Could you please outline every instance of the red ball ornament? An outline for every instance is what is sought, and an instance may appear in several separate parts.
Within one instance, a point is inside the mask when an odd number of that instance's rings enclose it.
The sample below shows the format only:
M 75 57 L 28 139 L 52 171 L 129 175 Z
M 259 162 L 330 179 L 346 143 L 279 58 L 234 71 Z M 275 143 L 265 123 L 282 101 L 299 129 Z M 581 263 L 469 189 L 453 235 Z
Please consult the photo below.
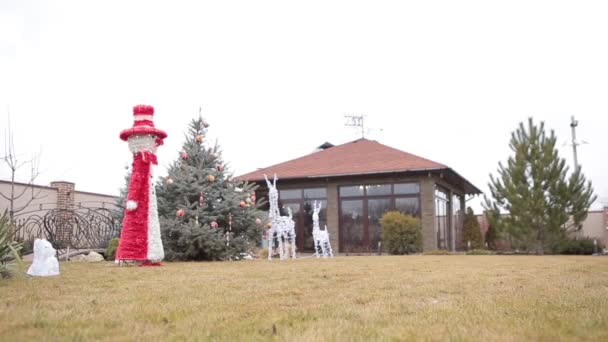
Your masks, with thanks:
M 178 211 L 177 209 L 176 215 L 179 217 L 183 217 L 185 215 L 185 211 L 183 209 L 179 209 Z
M 212 221 L 210 224 L 211 228 L 216 229 L 219 227 L 218 223 L 216 221 Z
M 208 175 L 207 177 L 207 181 L 211 183 L 215 181 L 215 176 L 213 175 Z
M 220 163 L 217 167 L 217 170 L 221 172 L 222 171 L 224 170 L 224 166 L 221 164 Z
M 183 160 L 188 160 L 189 158 L 189 156 L 187 152 L 182 152 L 181 155 L 180 155 Z
M 258 218 L 256 218 L 255 223 L 258 225 L 262 225 L 262 220 Z
M 245 206 L 246 208 L 247 203 L 246 205 L 245 201 L 240 201 L 240 207 L 244 208 Z

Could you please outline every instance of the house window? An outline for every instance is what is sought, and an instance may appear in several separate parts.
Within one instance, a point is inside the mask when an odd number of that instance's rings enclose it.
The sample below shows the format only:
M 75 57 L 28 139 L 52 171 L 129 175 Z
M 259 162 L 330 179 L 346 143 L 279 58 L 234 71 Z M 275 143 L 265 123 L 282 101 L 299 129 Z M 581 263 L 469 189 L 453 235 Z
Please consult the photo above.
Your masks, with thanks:
M 302 197 L 302 190 L 300 189 L 293 190 L 289 189 L 291 190 L 280 190 L 279 195 L 282 200 L 299 199 Z
M 325 188 L 313 188 L 311 189 L 305 189 L 303 190 L 304 196 L 304 198 L 326 198 L 327 196 L 327 189 Z
M 392 191 L 391 186 L 390 184 L 382 184 L 378 185 L 367 185 L 366 188 L 366 192 L 367 196 L 388 195 L 390 195 Z
M 420 200 L 416 197 L 403 197 L 401 198 L 395 198 L 395 209 L 405 214 L 408 214 L 415 217 L 420 217 Z
M 451 208 L 450 199 L 447 191 L 441 187 L 437 186 L 435 190 L 435 209 L 436 213 L 435 226 L 435 231 L 437 238 L 437 248 L 440 249 L 450 250 L 452 245 L 451 236 L 450 216 L 449 212 Z
M 319 213 L 319 225 L 321 229 L 324 229 L 327 222 L 327 188 L 305 188 L 303 189 L 287 189 L 279 190 L 279 195 L 280 207 L 289 207 L 292 212 L 297 237 L 296 242 L 298 250 L 310 251 L 314 251 L 314 242 L 312 234 L 313 224 L 313 203 L 316 201 L 321 203 L 321 209 Z M 288 215 L 284 211 L 281 215 Z
M 454 246 L 456 250 L 464 250 L 465 248 L 463 241 L 463 234 L 464 214 L 462 210 L 463 206 L 463 197 L 459 195 L 453 195 L 452 200 L 452 223 L 454 235 Z
M 392 184 L 367 184 L 343 186 L 339 188 L 340 200 L 340 251 L 345 252 L 374 252 L 378 250 L 381 234 L 380 219 L 386 211 L 396 210 L 416 217 L 420 217 L 420 188 L 418 183 L 402 183 Z
M 394 187 L 394 193 L 397 194 L 418 194 L 420 191 L 420 187 L 419 183 L 401 183 L 399 184 L 395 184 Z
M 340 196 L 343 197 L 356 197 L 363 196 L 364 194 L 364 186 L 360 185 L 362 186 L 354 186 L 340 187 Z

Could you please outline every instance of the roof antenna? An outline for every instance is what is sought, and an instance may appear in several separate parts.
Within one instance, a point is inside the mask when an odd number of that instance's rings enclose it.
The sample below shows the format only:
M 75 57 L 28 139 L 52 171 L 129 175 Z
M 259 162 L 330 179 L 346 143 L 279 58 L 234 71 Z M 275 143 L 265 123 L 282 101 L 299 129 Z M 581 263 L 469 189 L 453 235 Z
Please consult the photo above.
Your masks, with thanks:
M 360 127 L 361 131 L 361 138 L 365 138 L 364 120 L 364 116 L 362 115 L 357 116 L 355 115 L 344 115 L 345 119 L 346 119 L 345 126 L 350 127 Z

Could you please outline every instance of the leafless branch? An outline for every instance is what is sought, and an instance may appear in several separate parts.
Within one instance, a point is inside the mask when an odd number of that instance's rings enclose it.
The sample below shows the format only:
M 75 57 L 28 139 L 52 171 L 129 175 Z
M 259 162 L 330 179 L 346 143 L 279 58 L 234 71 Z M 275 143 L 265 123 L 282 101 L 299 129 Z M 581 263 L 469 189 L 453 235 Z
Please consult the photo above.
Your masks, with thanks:
M 39 166 L 40 154 L 34 154 L 31 159 L 20 162 L 20 155 L 16 154 L 15 150 L 14 137 L 11 127 L 10 116 L 10 112 L 7 107 L 8 117 L 8 126 L 6 131 L 5 129 L 5 155 L 2 159 L 11 171 L 10 186 L 10 194 L 0 193 L 1 196 L 9 202 L 9 214 L 12 221 L 14 218 L 14 214 L 23 210 L 32 203 L 36 199 L 42 198 L 40 188 L 36 191 L 34 183 L 35 179 L 39 176 Z M 23 188 L 16 193 L 16 188 L 15 178 L 18 171 L 28 163 L 30 166 L 30 178 Z M 16 209 L 15 206 L 17 200 L 24 201 L 24 204 L 20 204 L 20 208 Z M 28 190 L 31 190 L 31 194 L 29 197 L 25 197 Z

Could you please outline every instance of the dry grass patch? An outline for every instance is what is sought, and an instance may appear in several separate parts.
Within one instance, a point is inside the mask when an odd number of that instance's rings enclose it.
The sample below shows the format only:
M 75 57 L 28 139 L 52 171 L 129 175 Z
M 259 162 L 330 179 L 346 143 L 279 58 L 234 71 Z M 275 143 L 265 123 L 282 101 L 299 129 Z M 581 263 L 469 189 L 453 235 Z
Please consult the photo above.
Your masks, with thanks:
M 329 260 L 305 259 L 269 262 L 265 260 L 213 263 L 168 263 L 159 268 L 118 267 L 111 263 L 61 263 L 62 276 L 50 278 L 21 278 L 0 282 L 0 340 L 17 341 L 38 339 L 55 340 L 258 340 L 273 339 L 303 341 L 330 340 L 502 340 L 511 341 L 608 340 L 608 259 L 603 257 L 525 256 L 375 256 L 371 257 L 341 257 Z

